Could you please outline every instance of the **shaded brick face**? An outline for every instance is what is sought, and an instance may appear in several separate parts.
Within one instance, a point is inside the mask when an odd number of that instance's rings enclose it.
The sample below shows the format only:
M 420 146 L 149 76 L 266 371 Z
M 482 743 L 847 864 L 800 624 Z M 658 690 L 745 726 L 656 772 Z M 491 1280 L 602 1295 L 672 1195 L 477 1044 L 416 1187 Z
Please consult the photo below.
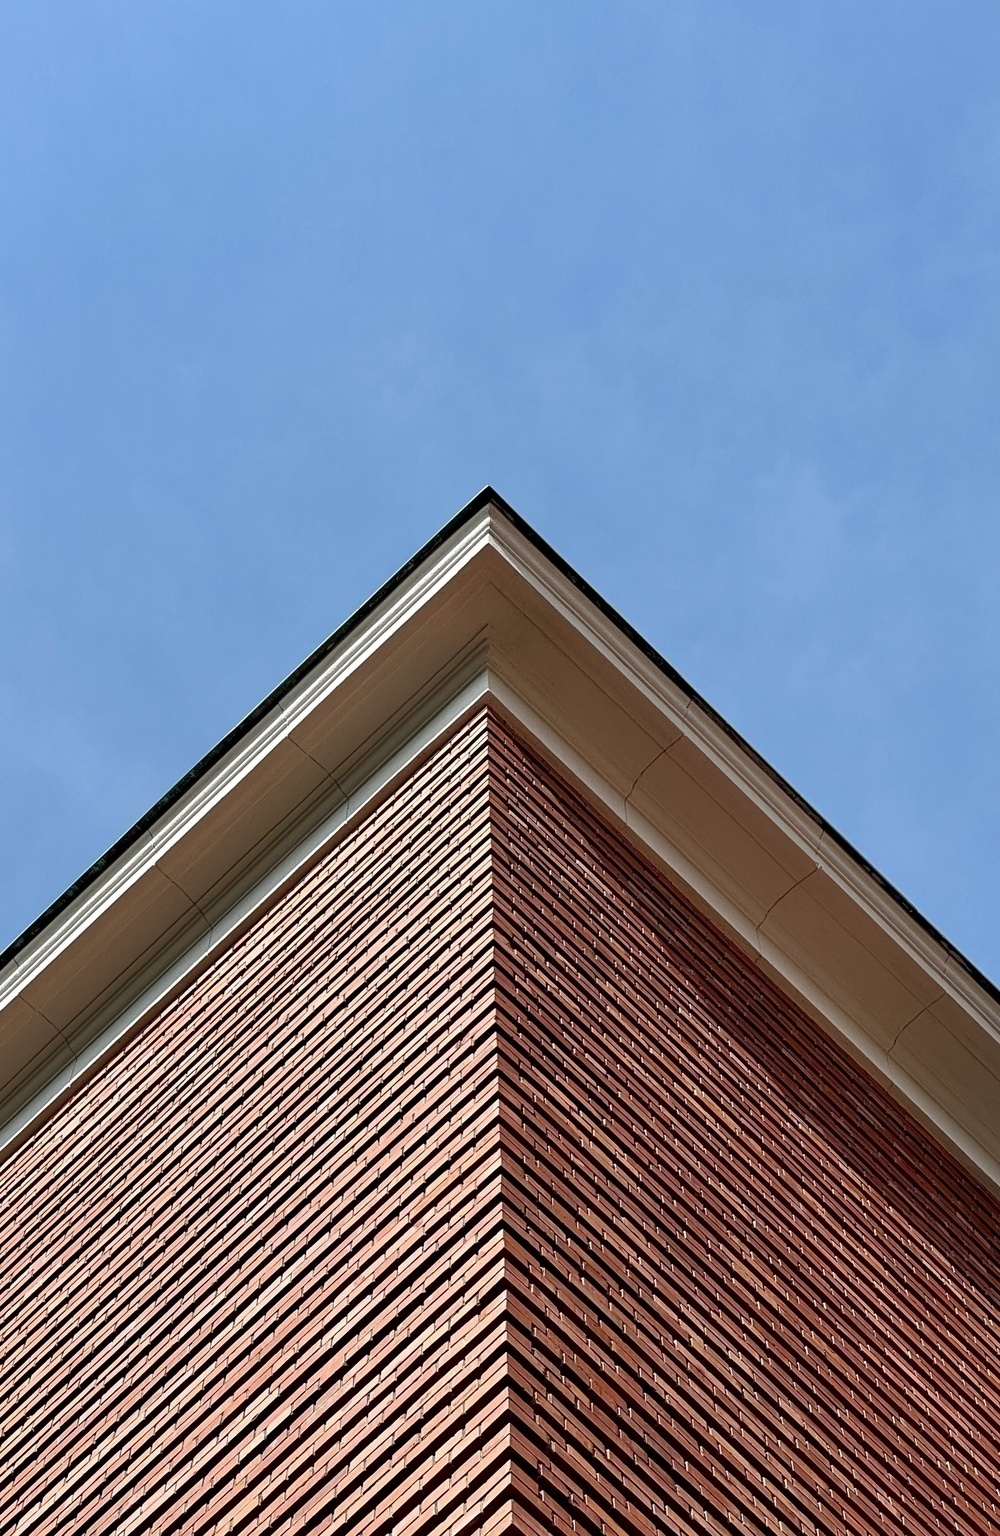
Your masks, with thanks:
M 543 763 L 485 712 L 461 728 L 106 1065 L 0 1169 L 0 1536 L 5 1532 L 503 1532 L 988 1532 L 1000 1525 L 1000 1206 Z
M 987 1532 L 1000 1530 L 1000 1205 L 550 770 L 496 725 L 491 758 L 511 1365 L 518 1486 L 545 1531 Z

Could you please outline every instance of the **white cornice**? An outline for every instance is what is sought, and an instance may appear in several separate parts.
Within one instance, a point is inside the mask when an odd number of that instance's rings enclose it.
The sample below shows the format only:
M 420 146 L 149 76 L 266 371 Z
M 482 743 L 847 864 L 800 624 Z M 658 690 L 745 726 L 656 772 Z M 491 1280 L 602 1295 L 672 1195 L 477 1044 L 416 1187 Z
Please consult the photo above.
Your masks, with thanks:
M 526 733 L 770 973 L 994 1189 L 1000 1190 L 1000 1006 L 975 978 L 725 727 L 503 512 L 483 501 L 398 582 L 183 794 L 9 963 L 0 977 L 0 1141 L 10 1145 L 205 962 L 465 711 L 488 697 Z
M 1000 1011 L 943 945 L 935 941 L 870 873 L 847 852 L 737 741 L 644 655 L 629 638 L 511 525 L 498 519 L 491 528 L 491 542 L 578 631 L 583 639 L 604 654 L 620 671 L 756 805 L 781 828 L 786 837 L 832 877 L 851 899 L 859 904 L 918 964 L 940 975 L 943 988 L 978 1016 L 979 1023 L 1000 1042 Z
M 688 892 L 730 933 L 757 964 L 764 964 L 780 983 L 899 1099 L 982 1180 L 1000 1194 L 1000 1161 L 979 1140 L 902 1066 L 891 1051 L 883 1050 L 862 1025 L 781 947 L 762 935 L 735 903 L 684 851 L 644 816 L 586 761 L 507 683 L 494 674 L 490 678 L 488 699 L 511 723 L 529 737 L 593 799 L 620 824 L 634 842 Z
M 193 827 L 271 754 L 314 709 L 382 646 L 486 544 L 489 536 L 489 516 L 485 511 L 441 551 L 431 568 L 417 570 L 360 632 L 351 638 L 303 681 L 170 810 L 159 826 L 147 833 L 114 866 L 14 960 L 0 979 L 0 1011 L 8 999 L 77 939 L 97 916 L 121 899 L 144 870 L 189 834 Z M 332 774 L 321 768 L 334 790 L 341 788 Z
M 42 1115 L 58 1102 L 102 1060 L 108 1056 L 197 975 L 257 914 L 298 878 L 324 852 L 400 781 L 432 746 L 486 699 L 487 673 L 479 667 L 470 678 L 457 673 L 443 703 L 436 699 L 430 712 L 418 722 L 403 744 L 372 763 L 370 772 L 356 788 L 264 871 L 251 888 L 165 967 L 156 967 L 137 997 L 113 1017 L 74 1054 L 72 1060 L 45 1079 L 19 1111 L 0 1127 L 0 1151 L 18 1143 Z

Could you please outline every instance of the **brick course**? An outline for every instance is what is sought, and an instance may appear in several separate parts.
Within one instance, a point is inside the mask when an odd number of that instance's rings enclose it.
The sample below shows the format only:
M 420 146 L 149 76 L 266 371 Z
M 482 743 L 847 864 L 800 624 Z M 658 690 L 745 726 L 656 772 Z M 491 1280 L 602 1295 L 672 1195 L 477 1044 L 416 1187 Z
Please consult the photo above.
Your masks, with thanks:
M 1000 1209 L 997 1202 L 500 720 L 483 712 L 459 729 L 81 1088 L 0 1168 L 0 1533 L 302 1531 L 383 1533 L 540 1532 L 988 1532 L 1000 1525 Z

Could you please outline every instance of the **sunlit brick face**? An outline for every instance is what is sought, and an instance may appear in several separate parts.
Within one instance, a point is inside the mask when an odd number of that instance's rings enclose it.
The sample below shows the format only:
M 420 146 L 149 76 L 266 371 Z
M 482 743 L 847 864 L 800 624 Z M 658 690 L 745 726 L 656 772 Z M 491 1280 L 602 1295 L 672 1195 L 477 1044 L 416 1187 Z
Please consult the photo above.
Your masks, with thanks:
M 1000 1206 L 503 723 L 484 712 L 460 727 L 53 1115 L 1 1169 L 0 1532 L 306 1531 L 379 1533 L 538 1532 L 988 1532 L 1000 1524 Z

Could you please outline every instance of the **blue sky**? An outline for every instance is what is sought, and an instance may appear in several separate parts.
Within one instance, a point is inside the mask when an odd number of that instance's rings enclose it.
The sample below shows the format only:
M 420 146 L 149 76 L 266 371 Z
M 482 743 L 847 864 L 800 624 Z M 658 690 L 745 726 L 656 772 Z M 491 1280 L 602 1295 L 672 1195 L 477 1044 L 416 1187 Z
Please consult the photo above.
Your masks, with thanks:
M 1000 11 L 992 0 L 731 4 L 729 0 L 357 5 L 195 0 L 33 2 L 0 11 L 0 941 L 3 945 L 487 480 L 616 605 L 803 793 L 979 965 L 1000 980 L 1000 799 L 994 763 L 1000 743 Z

